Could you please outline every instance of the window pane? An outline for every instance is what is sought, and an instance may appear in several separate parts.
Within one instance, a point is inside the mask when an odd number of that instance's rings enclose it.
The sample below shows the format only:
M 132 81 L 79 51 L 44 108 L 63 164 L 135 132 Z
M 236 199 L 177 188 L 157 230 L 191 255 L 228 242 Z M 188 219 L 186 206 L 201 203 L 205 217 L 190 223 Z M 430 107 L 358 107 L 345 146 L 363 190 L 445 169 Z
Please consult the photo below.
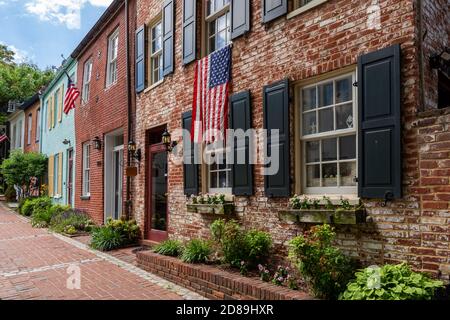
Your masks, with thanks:
M 346 129 L 353 128 L 354 124 L 353 109 L 353 105 L 351 104 L 345 104 L 347 105 L 337 106 L 336 108 L 337 126 L 337 130 L 342 129 Z
M 216 21 L 213 21 L 209 23 L 209 36 L 213 36 L 216 32 Z
M 344 79 L 337 81 L 336 82 L 336 103 L 340 103 L 350 101 L 352 100 L 352 77 Z
M 355 176 L 356 177 L 357 176 L 356 169 L 356 162 L 351 162 L 347 163 L 340 163 L 340 180 L 341 178 L 340 185 L 343 186 L 356 186 Z
M 317 133 L 317 129 L 316 112 L 310 112 L 303 115 L 303 133 L 304 135 L 308 135 Z
M 226 27 L 226 15 L 224 15 L 220 16 L 217 20 L 218 27 L 218 31 L 221 31 L 225 29 Z
M 316 108 L 316 89 L 314 86 L 313 88 L 303 89 L 302 94 L 302 101 L 303 111 L 311 110 Z
M 319 110 L 319 130 L 322 134 L 322 132 L 334 131 L 334 113 L 333 108 L 326 108 L 328 109 Z
M 330 138 L 332 139 L 328 139 L 322 140 L 322 161 L 333 161 L 337 160 L 337 138 Z
M 217 179 L 217 172 L 211 172 L 210 177 L 210 187 L 213 188 L 218 188 Z
M 333 104 L 333 82 L 329 82 L 331 83 L 324 84 L 319 86 L 319 107 L 321 107 L 328 106 Z
M 339 138 L 340 160 L 347 160 L 356 159 L 356 136 L 351 136 L 341 137 Z
M 323 164 L 322 166 L 323 182 L 323 186 L 326 187 L 332 187 L 337 186 L 337 166 L 336 162 L 331 164 Z
M 307 187 L 320 187 L 320 165 L 308 165 L 307 168 Z
M 220 49 L 226 46 L 227 42 L 227 32 L 225 31 L 221 31 L 223 32 L 218 33 L 216 39 L 216 50 Z
M 306 159 L 307 163 L 321 162 L 320 161 L 320 141 L 314 141 L 310 142 L 307 142 L 306 145 Z
M 219 187 L 221 188 L 225 188 L 229 187 L 227 176 L 227 172 L 225 171 L 221 171 L 219 174 Z

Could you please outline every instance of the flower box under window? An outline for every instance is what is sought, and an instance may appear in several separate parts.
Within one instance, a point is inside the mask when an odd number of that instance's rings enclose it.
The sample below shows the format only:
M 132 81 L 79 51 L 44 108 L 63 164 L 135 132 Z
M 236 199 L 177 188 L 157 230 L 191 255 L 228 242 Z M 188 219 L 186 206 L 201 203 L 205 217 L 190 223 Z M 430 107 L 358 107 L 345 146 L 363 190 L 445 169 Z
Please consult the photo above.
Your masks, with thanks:
M 224 204 L 188 204 L 187 207 L 187 211 L 196 213 L 205 214 L 227 215 L 233 214 L 234 212 L 234 204 L 232 203 L 226 203 Z
M 353 225 L 363 223 L 365 223 L 366 219 L 366 213 L 364 209 L 360 209 L 346 210 L 338 208 L 334 210 L 320 209 L 290 209 L 284 210 L 279 212 L 279 216 L 280 220 L 287 222 L 296 223 L 323 223 L 345 225 Z

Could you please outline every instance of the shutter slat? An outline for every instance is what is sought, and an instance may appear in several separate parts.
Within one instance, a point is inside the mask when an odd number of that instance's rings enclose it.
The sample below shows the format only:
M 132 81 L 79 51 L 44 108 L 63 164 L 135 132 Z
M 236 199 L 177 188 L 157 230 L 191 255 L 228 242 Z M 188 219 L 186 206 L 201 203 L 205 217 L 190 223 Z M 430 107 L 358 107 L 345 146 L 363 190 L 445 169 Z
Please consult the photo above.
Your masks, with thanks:
M 186 132 L 184 132 L 183 137 L 183 147 L 184 163 L 183 167 L 184 181 L 184 193 L 188 196 L 193 195 L 197 195 L 199 188 L 198 178 L 199 174 L 198 165 L 194 163 L 198 154 L 198 146 L 192 140 L 190 135 L 186 135 Z M 182 128 L 190 132 L 191 132 L 192 118 L 192 111 L 188 111 L 182 115 Z
M 263 22 L 266 23 L 286 14 L 287 14 L 288 6 L 287 0 L 276 0 L 278 1 L 270 0 L 262 0 L 263 14 Z
M 290 196 L 290 159 L 289 122 L 289 81 L 287 79 L 264 87 L 263 97 L 264 119 L 264 128 L 268 130 L 268 135 L 266 148 L 268 157 L 272 158 L 272 162 L 277 161 L 277 156 L 279 165 L 277 172 L 270 172 L 270 165 L 274 170 L 277 166 L 274 162 L 265 167 L 265 192 L 267 197 L 286 197 Z M 279 144 L 273 146 L 275 154 L 272 154 L 271 148 L 275 142 L 272 130 L 279 130 Z M 275 173 L 270 175 L 267 173 Z
M 358 63 L 358 96 L 359 118 L 359 139 L 358 188 L 360 197 L 371 198 L 401 198 L 402 194 L 401 137 L 401 85 L 400 74 L 401 70 L 400 59 L 400 44 L 365 55 L 360 57 Z
M 250 30 L 250 0 L 231 0 L 231 38 L 234 39 L 244 34 Z
M 170 74 L 174 71 L 174 17 L 175 16 L 174 9 L 174 0 L 165 0 L 162 11 L 163 13 L 163 76 L 166 76 Z
M 136 51 L 135 74 L 135 82 L 136 92 L 139 93 L 145 89 L 146 85 L 146 68 L 145 57 L 146 47 L 145 43 L 146 33 L 146 26 L 144 25 L 137 29 L 135 36 L 136 38 Z
M 185 65 L 193 61 L 195 61 L 196 57 L 196 0 L 183 0 L 183 62 Z
M 239 141 L 235 138 L 234 143 L 234 161 L 232 167 L 232 178 L 233 194 L 240 196 L 248 196 L 253 195 L 253 169 L 252 160 L 253 154 L 250 149 L 252 145 L 250 142 L 251 137 Z M 252 128 L 250 91 L 238 93 L 230 97 L 230 129 L 238 130 L 241 129 L 245 132 Z M 245 145 L 245 163 L 238 162 L 238 152 L 242 152 L 242 145 Z
M 48 159 L 48 192 L 49 196 L 53 196 L 53 191 L 54 173 L 54 157 L 52 154 Z

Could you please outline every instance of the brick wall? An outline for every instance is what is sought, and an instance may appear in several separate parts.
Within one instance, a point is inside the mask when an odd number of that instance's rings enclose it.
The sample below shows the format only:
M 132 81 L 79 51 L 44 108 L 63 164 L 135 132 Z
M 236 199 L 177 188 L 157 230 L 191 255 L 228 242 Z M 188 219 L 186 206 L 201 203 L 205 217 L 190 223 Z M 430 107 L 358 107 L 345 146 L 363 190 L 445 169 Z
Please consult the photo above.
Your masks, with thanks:
M 293 82 L 302 80 L 354 65 L 360 55 L 399 43 L 402 50 L 403 159 L 403 178 L 404 198 L 382 207 L 380 201 L 364 200 L 369 215 L 368 223 L 354 227 L 338 227 L 338 244 L 350 255 L 358 257 L 366 264 L 408 261 L 417 269 L 429 271 L 447 280 L 450 274 L 449 219 L 449 207 L 450 185 L 448 175 L 450 146 L 448 142 L 448 115 L 424 114 L 416 113 L 421 109 L 420 102 L 417 33 L 417 0 L 380 0 L 382 29 L 368 31 L 366 10 L 373 1 L 347 0 L 332 0 L 291 19 L 281 18 L 269 24 L 261 24 L 261 1 L 252 1 L 251 32 L 233 42 L 233 93 L 250 89 L 252 97 L 253 128 L 262 128 L 262 90 L 263 86 L 287 77 Z M 192 109 L 193 79 L 194 63 L 183 67 L 181 53 L 182 38 L 181 31 L 182 1 L 176 1 L 175 68 L 174 74 L 165 78 L 162 84 L 137 96 L 136 125 L 136 139 L 140 148 L 145 148 L 147 129 L 166 123 L 170 131 L 181 127 L 181 113 Z M 260 166 L 255 166 L 255 194 L 251 197 L 238 197 L 236 201 L 239 218 L 244 225 L 272 232 L 276 244 L 280 247 L 307 227 L 279 222 L 277 211 L 288 206 L 288 199 L 267 199 L 264 194 L 264 177 L 259 173 Z M 183 194 L 183 166 L 169 164 L 169 209 L 170 215 L 169 232 L 171 237 L 183 239 L 209 236 L 208 227 L 212 220 L 197 214 L 186 212 L 186 198 Z M 134 179 L 134 208 L 137 220 L 143 228 L 149 218 L 145 210 L 145 168 L 141 168 L 140 175 Z M 161 11 L 161 1 L 137 0 L 137 26 L 147 23 Z M 437 10 L 425 10 L 425 20 L 432 21 L 436 25 L 448 25 L 448 19 L 438 14 L 439 10 L 446 10 L 444 1 L 435 1 L 433 5 Z M 431 28 L 428 36 L 436 40 L 438 36 Z M 427 8 L 431 1 L 424 1 Z
M 76 143 L 76 181 L 75 206 L 80 209 L 86 210 L 97 223 L 104 223 L 104 144 L 101 150 L 96 150 L 91 142 L 90 180 L 90 199 L 81 200 L 82 192 L 82 147 L 83 143 L 92 141 L 97 135 L 104 143 L 105 135 L 119 129 L 123 129 L 125 146 L 128 141 L 128 109 L 127 90 L 126 41 L 125 6 L 121 5 L 119 9 L 102 28 L 93 41 L 86 46 L 78 57 L 78 65 L 77 76 L 80 90 L 82 91 L 84 64 L 88 59 L 92 57 L 93 65 L 90 87 L 90 96 L 87 103 L 81 103 L 80 99 L 75 111 Z M 106 89 L 106 81 L 108 46 L 108 37 L 118 28 L 119 30 L 119 45 L 117 63 L 117 70 L 118 78 L 115 84 Z M 134 73 L 133 60 L 134 54 L 135 6 L 135 1 L 129 1 L 130 23 L 130 59 L 132 66 L 130 70 L 132 77 Z M 124 171 L 123 188 L 123 199 L 126 199 L 126 179 Z M 126 166 L 126 152 L 124 152 L 124 169 Z
M 37 110 L 40 109 L 40 101 L 38 100 L 37 102 L 25 110 L 24 109 L 25 117 L 25 122 L 24 127 L 25 125 L 24 138 L 24 151 L 25 153 L 32 152 L 39 152 L 39 141 L 36 141 L 37 116 Z M 31 113 L 32 117 L 31 136 L 30 144 L 28 144 L 28 134 L 29 130 L 28 125 L 28 118 Z

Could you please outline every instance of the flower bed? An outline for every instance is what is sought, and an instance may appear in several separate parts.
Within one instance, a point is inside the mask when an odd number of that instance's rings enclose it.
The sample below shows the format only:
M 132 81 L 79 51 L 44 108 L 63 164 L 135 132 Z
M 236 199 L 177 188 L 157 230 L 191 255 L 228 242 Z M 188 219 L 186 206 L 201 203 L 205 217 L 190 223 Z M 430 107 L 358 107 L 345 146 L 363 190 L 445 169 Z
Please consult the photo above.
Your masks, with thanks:
M 304 292 L 291 290 L 287 288 L 278 286 L 254 279 L 248 278 L 207 265 L 195 265 L 184 263 L 177 258 L 164 256 L 150 251 L 142 251 L 137 253 L 137 263 L 140 268 L 158 275 L 166 279 L 196 292 L 210 299 L 218 300 L 225 299 L 238 300 L 242 299 L 247 300 L 308 300 L 313 298 Z

